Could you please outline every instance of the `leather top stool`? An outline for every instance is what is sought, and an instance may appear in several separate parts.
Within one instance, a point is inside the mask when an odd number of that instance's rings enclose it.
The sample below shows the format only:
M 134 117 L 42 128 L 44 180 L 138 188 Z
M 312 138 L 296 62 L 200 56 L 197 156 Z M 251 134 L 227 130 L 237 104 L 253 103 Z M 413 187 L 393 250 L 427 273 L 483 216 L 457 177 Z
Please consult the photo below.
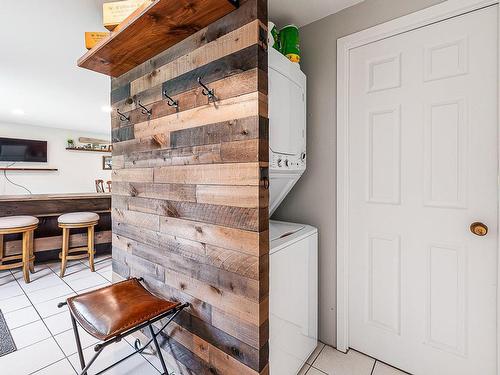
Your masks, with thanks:
M 38 228 L 39 219 L 32 216 L 9 216 L 0 218 L 0 270 L 5 270 L 23 267 L 23 276 L 26 283 L 30 283 L 30 276 L 29 274 L 34 272 L 34 253 L 33 249 L 34 235 L 34 230 Z M 4 257 L 4 249 L 3 236 L 9 234 L 22 234 L 22 254 Z M 17 260 L 17 262 L 11 262 Z
M 153 341 L 165 375 L 169 375 L 158 343 L 157 337 L 178 314 L 190 304 L 165 300 L 151 294 L 141 283 L 142 279 L 133 278 L 99 289 L 68 298 L 66 302 L 60 303 L 59 308 L 67 304 L 70 313 L 82 371 L 79 375 L 85 375 L 105 347 L 113 343 L 119 342 L 124 337 L 144 328 L 149 327 L 151 338 L 147 343 L 140 347 L 136 341 L 136 350 L 124 358 L 102 370 L 98 374 L 103 373 L 134 355 L 143 352 Z M 94 349 L 96 353 L 90 361 L 86 364 L 83 354 L 77 324 L 81 326 L 87 333 L 103 342 L 95 345 Z M 155 333 L 152 324 L 168 316 L 168 321 Z
M 95 253 L 94 244 L 94 227 L 98 224 L 99 218 L 98 214 L 91 212 L 75 212 L 61 215 L 58 219 L 59 227 L 62 228 L 63 232 L 62 250 L 59 256 L 61 260 L 61 269 L 60 274 L 62 278 L 64 276 L 68 260 L 75 260 L 88 258 L 91 271 L 95 273 L 94 262 L 94 257 Z M 87 228 L 88 235 L 87 246 L 72 248 L 70 248 L 70 229 L 75 229 L 77 228 Z

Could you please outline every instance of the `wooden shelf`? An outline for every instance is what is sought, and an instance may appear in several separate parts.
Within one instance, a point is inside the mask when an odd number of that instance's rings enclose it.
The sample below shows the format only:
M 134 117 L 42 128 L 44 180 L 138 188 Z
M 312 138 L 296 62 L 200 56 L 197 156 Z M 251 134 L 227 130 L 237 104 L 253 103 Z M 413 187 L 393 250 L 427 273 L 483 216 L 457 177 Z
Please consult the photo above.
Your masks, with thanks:
M 93 149 L 75 148 L 67 148 L 65 149 L 70 151 L 87 152 L 92 152 L 107 153 L 111 153 L 111 151 L 109 150 L 103 150 Z
M 0 168 L 0 171 L 58 171 L 58 169 L 56 168 L 24 168 L 20 167 L 18 168 Z
M 238 7 L 239 0 L 195 0 L 189 1 L 167 0 L 156 0 L 140 12 L 135 12 L 124 21 L 107 37 L 102 40 L 77 61 L 78 66 L 114 77 L 118 77 L 137 66 L 226 15 Z

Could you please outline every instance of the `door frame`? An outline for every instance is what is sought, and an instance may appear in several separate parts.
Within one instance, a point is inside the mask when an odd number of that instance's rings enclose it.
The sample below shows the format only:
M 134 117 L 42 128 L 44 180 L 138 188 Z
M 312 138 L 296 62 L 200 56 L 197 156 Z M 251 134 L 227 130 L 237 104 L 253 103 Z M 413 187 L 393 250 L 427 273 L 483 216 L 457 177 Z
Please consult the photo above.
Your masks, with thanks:
M 349 274 L 349 237 L 350 231 L 349 224 L 349 131 L 348 127 L 349 119 L 349 78 L 350 50 L 365 45 L 470 12 L 493 5 L 499 4 L 500 0 L 449 0 L 442 3 L 341 38 L 337 42 L 337 184 L 337 245 L 337 349 L 343 352 L 347 352 L 349 345 L 349 290 L 348 286 Z M 497 374 L 500 374 L 500 256 L 497 257 Z M 498 123 L 500 126 L 500 110 L 498 116 Z M 500 96 L 500 78 L 498 92 Z M 500 6 L 499 8 L 499 25 L 500 23 Z M 497 237 L 497 241 L 500 249 L 500 242 Z M 500 27 L 498 37 L 500 42 Z M 500 212 L 500 202 L 497 210 Z M 499 78 L 500 76 L 500 62 L 499 64 Z

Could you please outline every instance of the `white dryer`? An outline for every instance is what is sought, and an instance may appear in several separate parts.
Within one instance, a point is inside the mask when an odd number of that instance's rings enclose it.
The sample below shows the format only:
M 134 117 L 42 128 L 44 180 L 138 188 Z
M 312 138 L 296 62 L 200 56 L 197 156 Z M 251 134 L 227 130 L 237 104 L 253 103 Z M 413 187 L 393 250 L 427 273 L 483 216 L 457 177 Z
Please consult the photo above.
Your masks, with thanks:
M 270 215 L 274 212 L 304 172 L 306 168 L 306 77 L 298 64 L 292 63 L 284 56 L 273 48 L 269 48 L 268 75 L 269 87 L 268 91 L 269 103 L 269 168 L 270 190 L 269 207 Z

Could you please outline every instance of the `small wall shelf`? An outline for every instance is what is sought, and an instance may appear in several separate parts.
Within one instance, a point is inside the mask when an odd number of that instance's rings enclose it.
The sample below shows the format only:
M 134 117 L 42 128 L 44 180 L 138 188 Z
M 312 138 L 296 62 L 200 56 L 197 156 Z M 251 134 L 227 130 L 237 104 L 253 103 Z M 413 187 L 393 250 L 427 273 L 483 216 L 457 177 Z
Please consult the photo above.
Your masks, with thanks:
M 144 9 L 135 12 L 125 20 L 107 37 L 102 40 L 77 61 L 78 66 L 114 77 L 121 75 L 167 49 L 226 15 L 238 7 L 240 0 L 193 0 L 189 1 L 167 0 L 155 0 Z
M 0 168 L 0 171 L 58 171 L 58 169 L 56 168 L 26 168 L 18 167 L 16 168 Z
M 77 148 L 67 148 L 65 149 L 70 151 L 85 152 L 92 152 L 107 153 L 111 153 L 111 151 L 106 149 L 106 150 L 93 149 Z

